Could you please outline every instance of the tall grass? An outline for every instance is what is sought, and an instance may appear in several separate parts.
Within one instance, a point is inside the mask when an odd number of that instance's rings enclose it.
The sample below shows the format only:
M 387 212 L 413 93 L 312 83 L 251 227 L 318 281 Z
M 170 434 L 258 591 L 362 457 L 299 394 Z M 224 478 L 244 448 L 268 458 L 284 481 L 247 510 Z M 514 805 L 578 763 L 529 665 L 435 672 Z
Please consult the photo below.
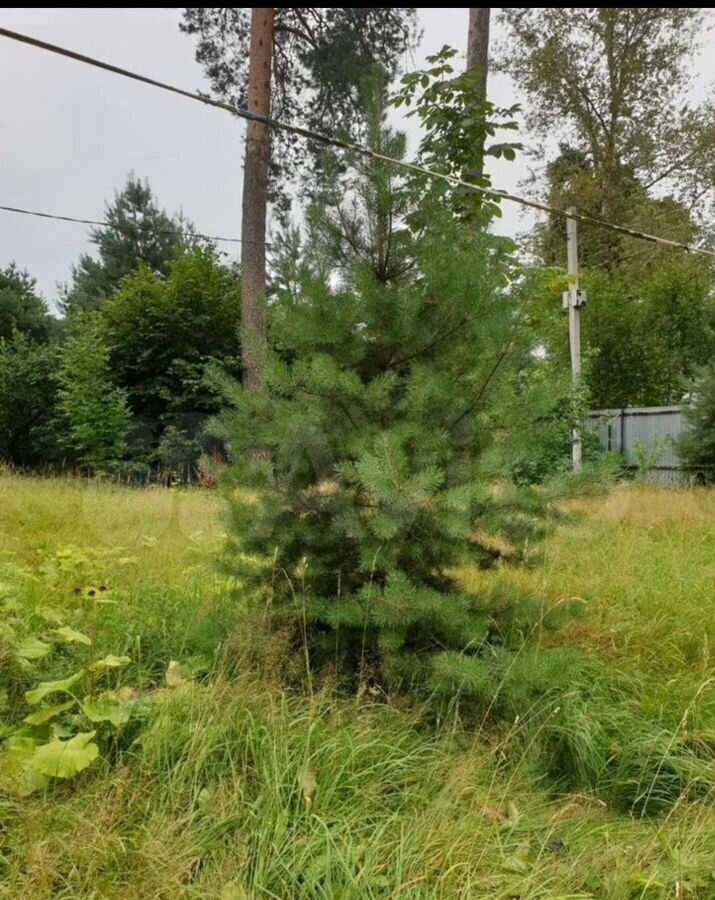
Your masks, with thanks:
M 461 573 L 466 583 L 483 591 L 527 592 L 549 605 L 580 597 L 584 615 L 564 628 L 539 635 L 534 651 L 571 647 L 587 652 L 587 665 L 567 669 L 572 683 L 561 684 L 558 670 L 540 673 L 557 688 L 544 703 L 519 702 L 500 725 L 475 730 L 464 725 L 457 702 L 436 722 L 420 705 L 376 694 L 342 699 L 326 682 L 310 695 L 288 692 L 271 674 L 286 646 L 268 642 L 235 615 L 233 595 L 212 564 L 221 541 L 215 498 L 199 491 L 133 491 L 65 482 L 0 477 L 0 564 L 21 565 L 47 579 L 48 565 L 71 544 L 74 563 L 60 574 L 68 591 L 105 579 L 118 603 L 98 636 L 114 653 L 131 646 L 137 677 L 153 695 L 137 738 L 115 759 L 102 760 L 75 779 L 30 798 L 0 797 L 0 896 L 38 900 L 46 898 L 282 898 L 714 898 L 715 822 L 708 765 L 712 726 L 710 642 L 715 496 L 704 492 L 664 492 L 635 488 L 575 504 L 532 566 Z M 161 675 L 169 662 L 219 647 L 213 677 L 164 689 Z M 260 677 L 246 662 L 251 652 L 267 657 Z M 578 790 L 563 773 L 577 773 Z
M 0 476 L 0 572 L 26 569 L 29 576 L 24 585 L 40 605 L 47 590 L 63 592 L 69 597 L 107 588 L 113 603 L 105 609 L 93 632 L 99 650 L 132 656 L 137 679 L 161 674 L 169 659 L 180 659 L 198 653 L 211 653 L 226 632 L 234 613 L 227 589 L 212 563 L 223 542 L 216 522 L 220 504 L 213 494 L 190 489 L 148 489 L 142 491 L 63 478 L 49 479 Z
M 471 742 L 449 730 L 425 735 L 415 714 L 379 705 L 336 700 L 332 695 L 316 695 L 312 703 L 241 680 L 185 687 L 167 697 L 148 724 L 136 753 L 120 768 L 89 778 L 71 790 L 19 805 L 6 804 L 2 878 L 7 896 L 29 898 L 233 898 L 240 897 L 305 898 L 566 897 L 712 896 L 711 856 L 715 827 L 711 808 L 703 801 L 681 805 L 661 821 L 618 817 L 601 802 L 586 794 L 549 794 L 545 785 L 531 784 L 527 773 L 498 774 L 492 747 Z
M 665 712 L 675 725 L 687 708 L 696 720 L 700 711 L 710 719 L 715 712 L 715 693 L 708 685 L 714 672 L 711 648 L 715 647 L 715 492 L 704 490 L 661 490 L 634 485 L 614 492 L 604 498 L 573 502 L 568 509 L 570 519 L 547 544 L 537 565 L 505 568 L 493 573 L 464 572 L 464 583 L 471 588 L 496 585 L 501 589 L 526 590 L 552 604 L 568 598 L 582 603 L 583 615 L 552 634 L 550 643 L 593 652 L 614 671 L 620 671 L 639 681 L 644 709 Z

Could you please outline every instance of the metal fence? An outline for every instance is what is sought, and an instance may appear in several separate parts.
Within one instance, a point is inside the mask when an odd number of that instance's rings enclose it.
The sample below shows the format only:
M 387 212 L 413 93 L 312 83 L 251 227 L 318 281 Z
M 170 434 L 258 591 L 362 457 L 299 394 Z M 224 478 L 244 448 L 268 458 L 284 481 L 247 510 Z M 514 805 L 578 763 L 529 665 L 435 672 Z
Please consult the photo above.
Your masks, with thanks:
M 677 439 L 687 426 L 681 408 L 674 406 L 627 408 L 616 410 L 596 410 L 590 412 L 587 421 L 587 428 L 598 433 L 601 449 L 622 453 L 628 467 L 636 471 L 639 477 L 665 484 L 680 484 L 686 480 L 678 459 L 676 443 Z

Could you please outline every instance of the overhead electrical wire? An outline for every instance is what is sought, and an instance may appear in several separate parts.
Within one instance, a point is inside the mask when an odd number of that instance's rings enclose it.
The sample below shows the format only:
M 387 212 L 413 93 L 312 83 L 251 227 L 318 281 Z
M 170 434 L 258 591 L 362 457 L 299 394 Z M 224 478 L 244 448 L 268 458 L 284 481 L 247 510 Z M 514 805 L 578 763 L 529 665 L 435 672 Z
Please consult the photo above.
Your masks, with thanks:
M 578 212 L 564 210 L 502 190 L 484 187 L 454 176 L 439 172 L 428 167 L 393 158 L 364 146 L 332 136 L 325 135 L 307 128 L 253 113 L 241 107 L 195 92 L 187 90 L 22 33 L 0 27 L 0 36 L 142 83 L 179 95 L 203 104 L 229 112 L 243 119 L 260 123 L 274 129 L 298 135 L 306 139 L 395 165 L 405 170 L 444 181 L 453 186 L 465 188 L 495 200 L 504 200 L 566 219 L 571 218 L 583 224 L 595 226 L 651 243 L 709 256 L 715 259 L 715 252 L 698 246 L 665 238 Z
M 189 229 L 184 230 L 148 227 L 143 226 L 141 222 L 122 224 L 57 214 L 0 204 L 0 211 L 8 212 L 28 216 L 71 223 L 89 225 L 110 230 L 131 231 L 136 230 L 154 234 L 181 237 L 190 239 L 195 238 L 214 242 L 246 243 L 242 238 L 206 234 Z

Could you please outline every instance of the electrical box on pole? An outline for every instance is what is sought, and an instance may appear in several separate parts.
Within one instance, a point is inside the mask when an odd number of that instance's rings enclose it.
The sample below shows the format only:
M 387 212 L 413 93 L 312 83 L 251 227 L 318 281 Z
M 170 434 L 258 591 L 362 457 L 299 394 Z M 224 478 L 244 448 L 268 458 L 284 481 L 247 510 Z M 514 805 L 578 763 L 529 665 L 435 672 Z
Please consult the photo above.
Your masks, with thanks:
M 569 289 L 563 293 L 563 307 L 568 311 L 569 319 L 569 337 L 572 383 L 575 389 L 579 380 L 581 371 L 580 311 L 586 300 L 585 292 L 580 289 L 578 283 L 578 246 L 577 223 L 574 218 L 568 217 L 566 221 L 567 253 L 567 267 L 569 278 Z M 582 451 L 581 428 L 580 423 L 574 420 L 572 435 L 572 463 L 574 472 L 580 472 L 582 463 Z M 574 212 L 573 208 L 569 208 L 569 212 Z

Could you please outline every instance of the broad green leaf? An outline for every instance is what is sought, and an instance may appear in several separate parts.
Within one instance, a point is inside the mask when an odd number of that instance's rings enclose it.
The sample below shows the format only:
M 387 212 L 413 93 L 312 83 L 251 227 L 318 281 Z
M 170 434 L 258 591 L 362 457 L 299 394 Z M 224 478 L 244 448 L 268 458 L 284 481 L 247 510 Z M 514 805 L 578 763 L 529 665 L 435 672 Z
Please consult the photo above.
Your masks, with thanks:
M 67 692 L 83 675 L 83 670 L 64 679 L 47 682 L 41 682 L 36 688 L 25 693 L 25 699 L 29 704 L 34 705 L 38 703 L 48 695 L 55 693 Z
M 41 788 L 45 783 L 45 776 L 31 768 L 30 764 L 36 748 L 36 742 L 33 738 L 23 735 L 11 735 L 4 741 L 0 757 L 0 789 L 17 796 L 24 797 Z
M 110 654 L 93 663 L 91 668 L 95 670 L 114 668 L 120 668 L 130 663 L 131 662 L 131 658 L 127 656 L 118 656 Z
M 42 707 L 34 712 L 25 717 L 24 722 L 30 725 L 41 725 L 47 722 L 74 706 L 77 701 L 73 699 L 64 703 L 53 706 L 46 707 Z
M 81 704 L 84 713 L 90 721 L 97 723 L 107 721 L 116 727 L 126 723 L 130 718 L 133 704 L 121 699 L 117 693 L 113 691 L 103 692 L 98 698 L 85 697 Z
M 63 626 L 54 630 L 56 631 L 54 632 L 66 642 L 71 643 L 79 643 L 90 646 L 92 643 L 91 639 L 86 635 L 67 626 Z
M 27 660 L 32 660 L 41 658 L 47 655 L 51 649 L 50 645 L 34 637 L 28 637 L 21 642 L 17 647 L 17 654 L 21 657 Z
M 70 778 L 86 768 L 99 756 L 99 748 L 93 741 L 96 731 L 85 733 L 80 733 L 67 740 L 63 741 L 56 738 L 48 743 L 37 748 L 30 761 L 30 765 L 33 770 L 49 777 L 62 778 Z
M 185 661 L 179 662 L 175 660 L 171 660 L 168 665 L 165 674 L 165 680 L 167 688 L 178 688 L 200 675 L 209 671 L 211 666 L 210 660 L 205 657 L 197 655 L 189 658 Z
M 52 738 L 66 739 L 72 737 L 74 733 L 73 730 L 63 725 L 57 721 L 52 721 L 49 726 Z

